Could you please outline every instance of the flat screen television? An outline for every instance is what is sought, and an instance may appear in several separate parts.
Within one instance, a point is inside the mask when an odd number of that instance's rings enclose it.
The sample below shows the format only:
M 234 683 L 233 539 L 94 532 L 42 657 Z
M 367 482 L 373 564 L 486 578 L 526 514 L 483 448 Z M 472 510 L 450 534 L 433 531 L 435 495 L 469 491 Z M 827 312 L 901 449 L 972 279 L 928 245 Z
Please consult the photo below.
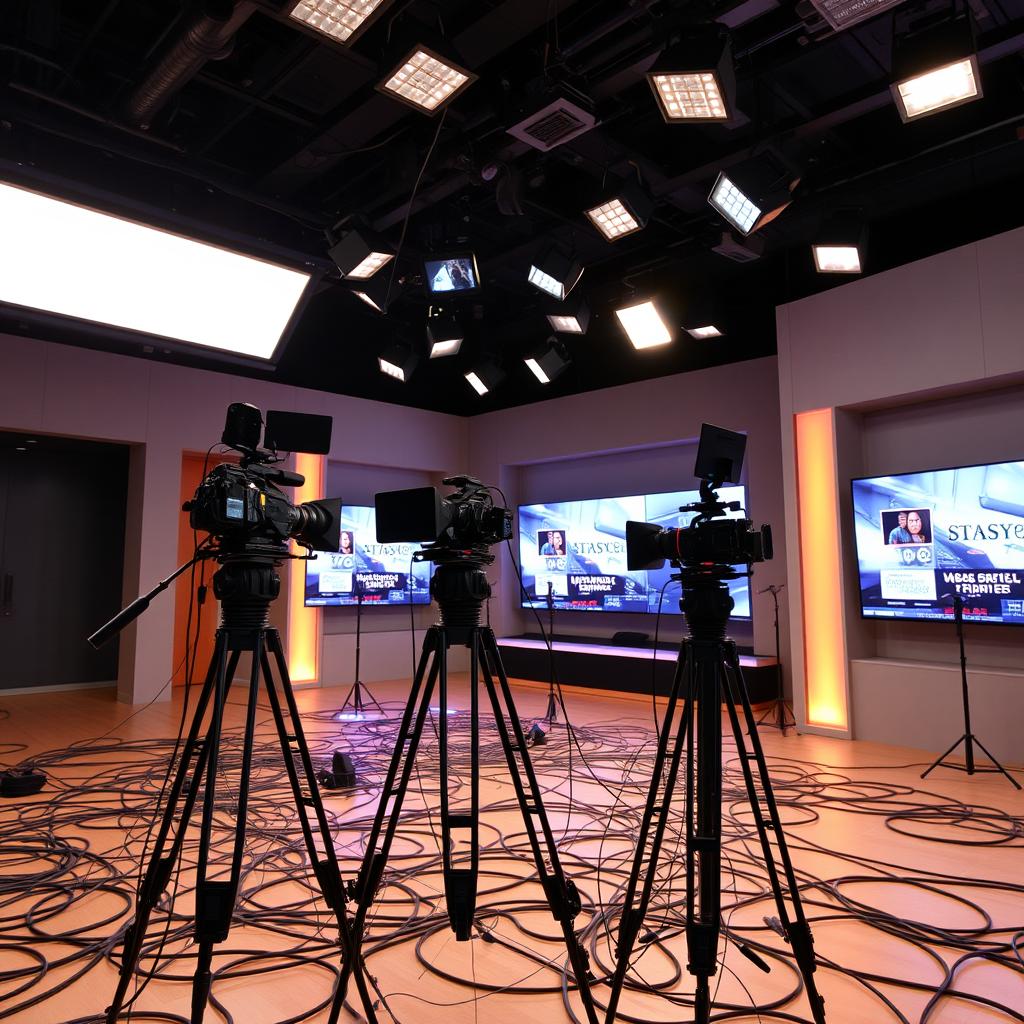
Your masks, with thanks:
M 954 617 L 952 594 L 958 593 L 964 602 L 964 618 L 994 623 L 1024 624 L 1024 462 L 1004 462 L 857 479 L 851 481 L 862 616 L 870 618 L 905 620 L 942 620 Z
M 678 512 L 680 506 L 699 500 L 698 490 L 689 491 L 525 505 L 518 507 L 520 559 L 525 591 L 521 607 L 545 608 L 549 584 L 554 607 L 564 611 L 657 613 L 661 590 L 673 571 L 669 563 L 659 570 L 628 571 L 624 530 L 627 520 L 650 522 L 668 528 L 687 526 L 694 514 Z M 751 618 L 749 580 L 744 578 L 728 582 L 735 604 L 733 618 Z M 679 585 L 668 584 L 661 611 L 678 614 Z M 745 487 L 728 485 L 718 490 L 723 501 L 737 500 L 745 506 Z
M 432 563 L 413 562 L 411 558 L 420 545 L 407 543 L 382 544 L 377 541 L 374 506 L 343 505 L 341 513 L 341 546 L 338 552 L 322 552 L 306 562 L 305 606 L 354 606 L 358 603 L 357 588 L 362 590 L 363 607 L 430 604 L 429 585 Z
M 432 295 L 447 295 L 472 294 L 480 291 L 480 279 L 475 255 L 471 252 L 447 253 L 437 258 L 428 258 L 424 260 L 424 279 L 427 292 Z

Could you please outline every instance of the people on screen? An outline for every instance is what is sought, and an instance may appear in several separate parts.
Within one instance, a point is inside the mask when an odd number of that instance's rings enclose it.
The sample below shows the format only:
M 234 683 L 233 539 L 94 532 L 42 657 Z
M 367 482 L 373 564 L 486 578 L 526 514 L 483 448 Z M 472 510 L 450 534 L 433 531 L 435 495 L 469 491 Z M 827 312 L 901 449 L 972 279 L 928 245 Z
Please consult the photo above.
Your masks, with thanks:
M 898 525 L 889 531 L 888 540 L 888 544 L 903 544 L 912 543 L 912 538 L 907 528 L 908 514 L 904 511 L 898 512 Z
M 353 536 L 351 532 L 346 530 L 342 530 L 340 536 L 340 542 L 339 553 L 349 555 L 353 554 Z
M 915 510 L 908 513 L 906 526 L 911 538 L 911 543 L 919 544 L 922 543 L 931 543 L 931 539 L 925 524 L 925 513 L 920 511 Z
M 564 541 L 564 537 L 561 531 L 555 530 L 551 530 L 547 532 L 547 541 L 543 545 L 541 549 L 541 554 L 548 556 L 564 556 L 565 552 Z

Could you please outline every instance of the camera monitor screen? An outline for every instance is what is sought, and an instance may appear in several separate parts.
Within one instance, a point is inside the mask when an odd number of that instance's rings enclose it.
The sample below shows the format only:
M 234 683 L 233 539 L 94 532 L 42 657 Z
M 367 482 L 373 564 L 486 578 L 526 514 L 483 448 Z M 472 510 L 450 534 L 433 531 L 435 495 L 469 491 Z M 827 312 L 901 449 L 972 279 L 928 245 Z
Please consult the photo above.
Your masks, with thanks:
M 363 607 L 430 603 L 429 584 L 433 563 L 412 561 L 413 554 L 422 545 L 415 543 L 378 543 L 376 535 L 375 512 L 374 507 L 343 505 L 341 513 L 341 537 L 339 551 L 320 553 L 306 563 L 305 604 L 309 606 L 356 606 L 361 590 Z
M 673 571 L 668 562 L 660 570 L 627 570 L 625 527 L 627 520 L 650 522 L 666 529 L 688 526 L 694 513 L 679 513 L 679 507 L 699 500 L 698 490 L 519 506 L 519 535 L 521 567 L 526 594 L 522 601 L 522 607 L 546 608 L 549 585 L 554 608 L 561 610 L 647 613 L 657 613 L 660 600 L 662 612 L 679 614 L 679 585 L 670 583 L 661 594 Z M 735 604 L 733 618 L 750 619 L 749 579 L 743 578 L 727 582 Z M 719 488 L 720 499 L 745 504 L 745 488 L 739 485 Z M 742 517 L 744 512 L 734 512 L 729 517 Z
M 432 294 L 464 293 L 478 291 L 480 282 L 475 256 L 469 252 L 437 259 L 428 259 L 424 261 L 425 279 L 428 291 Z
M 954 618 L 953 593 L 961 596 L 965 618 L 996 623 L 1024 624 L 1024 462 L 1008 462 L 852 480 L 856 548 L 858 557 L 862 615 L 873 618 L 937 620 Z

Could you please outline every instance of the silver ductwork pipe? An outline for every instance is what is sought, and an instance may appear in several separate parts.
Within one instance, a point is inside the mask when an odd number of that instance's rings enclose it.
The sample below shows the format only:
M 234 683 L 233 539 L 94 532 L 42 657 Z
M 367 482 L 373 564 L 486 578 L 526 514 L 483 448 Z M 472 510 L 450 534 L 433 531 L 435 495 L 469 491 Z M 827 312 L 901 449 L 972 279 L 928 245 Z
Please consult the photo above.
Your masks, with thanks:
M 255 4 L 247 2 L 235 3 L 230 0 L 205 0 L 196 11 L 185 16 L 182 25 L 164 49 L 156 65 L 135 89 L 125 104 L 124 117 L 129 124 L 148 129 L 153 119 L 166 104 L 208 61 L 221 59 L 231 52 L 234 35 L 255 10 Z

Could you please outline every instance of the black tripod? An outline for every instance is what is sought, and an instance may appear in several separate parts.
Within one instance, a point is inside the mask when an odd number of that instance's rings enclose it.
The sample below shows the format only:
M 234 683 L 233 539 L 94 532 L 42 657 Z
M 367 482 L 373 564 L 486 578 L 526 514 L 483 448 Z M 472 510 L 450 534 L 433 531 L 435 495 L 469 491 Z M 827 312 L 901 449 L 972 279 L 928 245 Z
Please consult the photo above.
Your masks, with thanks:
M 954 616 L 959 644 L 964 722 L 964 733 L 922 773 L 921 778 L 924 778 L 937 767 L 941 766 L 965 772 L 969 775 L 977 773 L 1002 773 L 1019 791 L 1021 786 L 971 731 L 969 693 L 963 627 L 963 601 L 958 592 L 952 595 L 954 607 Z M 944 761 L 961 743 L 965 746 L 965 764 L 961 765 Z M 977 767 L 973 753 L 976 744 L 992 763 L 992 767 Z
M 555 691 L 554 625 L 554 614 L 553 585 L 549 579 L 546 600 L 548 612 L 548 638 L 549 660 L 549 686 L 547 706 L 544 719 L 552 724 L 557 722 L 557 701 Z
M 217 554 L 221 567 L 213 576 L 214 592 L 222 605 L 214 652 L 196 707 L 137 899 L 135 917 L 126 932 L 118 985 L 105 1017 L 107 1024 L 116 1023 L 138 963 L 150 917 L 166 888 L 181 853 L 192 811 L 202 789 L 203 795 L 197 868 L 194 933 L 198 954 L 192 989 L 191 1023 L 201 1024 L 211 987 L 213 947 L 227 938 L 241 874 L 256 711 L 261 677 L 277 730 L 288 779 L 313 872 L 324 897 L 337 919 L 344 963 L 352 957 L 349 923 L 337 858 L 291 687 L 278 631 L 268 626 L 269 605 L 278 595 L 281 583 L 275 568 L 287 554 Z M 231 682 L 243 651 L 252 656 L 237 797 L 237 810 L 231 860 L 226 879 L 220 867 L 209 863 L 215 812 L 219 812 L 216 788 L 224 707 Z M 364 1007 L 369 1008 L 372 1001 L 360 971 L 359 989 Z M 323 849 L 319 849 L 307 811 L 312 810 Z M 204 737 L 199 736 L 208 708 L 210 713 Z M 279 684 L 275 684 L 270 660 L 276 665 Z M 285 697 L 283 708 L 277 685 Z
M 570 965 L 589 1024 L 598 1024 L 590 989 L 589 957 L 572 925 L 582 906 L 575 884 L 565 877 L 511 691 L 492 629 L 480 625 L 481 608 L 491 591 L 482 567 L 494 559 L 487 551 L 437 550 L 431 555 L 438 564 L 430 589 L 439 607 L 441 621 L 428 629 L 372 827 L 367 835 L 364 859 L 350 894 L 356 903 L 352 921 L 352 955 L 345 958 L 329 1021 L 336 1024 L 351 971 L 363 972 L 359 951 L 366 918 L 381 882 L 398 825 L 435 686 L 438 690 L 441 842 L 445 893 L 449 920 L 458 941 L 471 940 L 474 921 L 479 861 L 479 709 L 478 680 L 482 676 L 535 862 L 538 879 L 554 919 L 561 925 Z M 470 652 L 470 806 L 452 810 L 449 785 L 447 653 L 451 646 L 466 646 Z M 372 1009 L 365 1010 L 369 1024 L 377 1024 Z
M 796 725 L 795 717 L 789 720 L 786 713 L 792 714 L 785 701 L 783 671 L 781 659 L 779 608 L 778 595 L 785 585 L 771 585 L 758 593 L 770 593 L 773 600 L 775 651 L 777 682 L 777 689 L 776 698 L 772 703 L 773 707 L 758 719 L 756 725 L 766 724 L 779 729 L 784 737 L 787 728 Z M 770 717 L 774 717 L 774 721 L 769 721 Z
M 355 680 L 342 705 L 339 714 L 344 713 L 351 704 L 354 714 L 362 714 L 369 703 L 383 715 L 384 711 L 367 686 L 360 681 L 361 627 L 361 614 L 363 598 L 363 586 L 356 578 L 355 583 L 355 592 L 357 601 L 356 626 L 357 624 L 355 655 Z M 368 703 L 363 697 L 364 692 L 368 698 Z
M 649 794 L 643 813 L 635 856 L 625 894 L 605 1024 L 613 1023 L 632 952 L 651 898 L 672 798 L 685 745 L 686 930 L 689 972 L 696 977 L 695 1024 L 708 1024 L 711 1012 L 710 979 L 717 971 L 721 900 L 722 702 L 724 696 L 739 760 L 782 930 L 790 945 L 808 995 L 815 1024 L 825 1023 L 824 1005 L 814 982 L 815 964 L 811 931 L 803 912 L 799 891 L 736 651 L 724 633 L 733 604 L 723 577 L 703 575 L 685 569 L 674 577 L 684 583 L 680 605 L 691 633 L 683 640 L 659 738 Z M 785 902 L 769 831 L 774 835 L 793 910 L 792 920 Z M 740 951 L 764 970 L 769 967 L 751 950 L 739 944 Z M 738 701 L 749 736 L 750 752 L 735 705 Z M 751 762 L 756 767 L 761 793 L 757 789 Z

